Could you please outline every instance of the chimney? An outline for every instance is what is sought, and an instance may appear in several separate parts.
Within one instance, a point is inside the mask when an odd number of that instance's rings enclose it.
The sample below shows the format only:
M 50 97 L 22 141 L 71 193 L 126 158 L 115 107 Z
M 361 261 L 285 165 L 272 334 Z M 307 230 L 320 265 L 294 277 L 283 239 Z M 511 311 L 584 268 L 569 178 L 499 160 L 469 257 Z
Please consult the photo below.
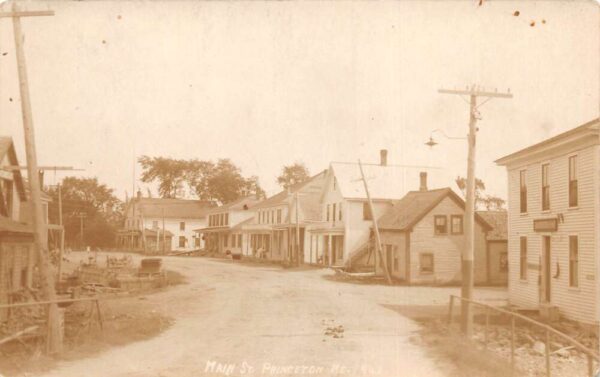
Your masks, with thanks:
M 427 184 L 427 172 L 420 172 L 420 186 L 419 190 L 423 192 L 424 191 L 428 191 Z
M 388 151 L 386 149 L 382 149 L 381 151 L 380 149 L 380 165 L 383 166 L 387 166 L 387 155 Z

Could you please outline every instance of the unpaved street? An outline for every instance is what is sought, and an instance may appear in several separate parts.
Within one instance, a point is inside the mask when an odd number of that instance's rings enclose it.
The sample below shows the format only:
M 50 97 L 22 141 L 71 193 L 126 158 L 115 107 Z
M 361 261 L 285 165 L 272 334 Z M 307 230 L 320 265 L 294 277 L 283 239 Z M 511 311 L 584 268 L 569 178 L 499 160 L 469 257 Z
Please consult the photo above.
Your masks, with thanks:
M 246 375 L 265 376 L 271 375 L 402 376 L 445 376 L 450 366 L 425 354 L 425 350 L 410 343 L 408 338 L 418 325 L 399 313 L 431 305 L 447 306 L 448 294 L 458 292 L 457 288 L 399 287 L 349 284 L 325 279 L 333 272 L 326 270 L 284 270 L 278 267 L 237 264 L 227 260 L 167 257 L 163 259 L 166 267 L 184 274 L 190 282 L 147 297 L 162 313 L 175 319 L 175 325 L 155 338 L 113 349 L 92 358 L 60 363 L 48 376 L 200 376 Z M 326 327 L 343 326 L 343 337 L 325 336 Z M 502 291 L 484 291 L 485 298 L 503 297 Z

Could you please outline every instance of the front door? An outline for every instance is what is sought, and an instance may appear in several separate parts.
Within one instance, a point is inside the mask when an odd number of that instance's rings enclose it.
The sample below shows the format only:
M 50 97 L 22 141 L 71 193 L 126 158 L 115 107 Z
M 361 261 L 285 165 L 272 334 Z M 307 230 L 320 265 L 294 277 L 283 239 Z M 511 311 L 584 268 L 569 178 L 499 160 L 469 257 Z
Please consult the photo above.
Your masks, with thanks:
M 392 271 L 393 255 L 393 249 L 392 245 L 385 245 L 386 259 L 386 267 L 389 274 L 391 275 Z
M 551 240 L 550 236 L 543 236 L 542 239 L 541 271 L 540 288 L 540 301 L 544 303 L 549 303 L 551 300 Z

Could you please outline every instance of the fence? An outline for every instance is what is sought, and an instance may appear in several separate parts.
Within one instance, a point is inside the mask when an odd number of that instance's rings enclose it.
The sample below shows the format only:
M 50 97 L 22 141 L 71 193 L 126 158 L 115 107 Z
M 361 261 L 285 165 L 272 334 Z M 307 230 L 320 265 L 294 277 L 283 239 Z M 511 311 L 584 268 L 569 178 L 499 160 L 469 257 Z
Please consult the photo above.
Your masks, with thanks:
M 590 349 L 580 343 L 574 339 L 546 324 L 534 320 L 521 314 L 465 298 L 453 295 L 450 295 L 448 322 L 451 325 L 453 316 L 454 298 L 477 306 L 483 307 L 485 311 L 484 342 L 486 349 L 489 341 L 489 322 L 490 312 L 493 311 L 508 315 L 511 323 L 511 353 L 510 357 L 511 367 L 514 371 L 515 363 L 515 335 L 516 319 L 522 320 L 545 330 L 545 354 L 546 376 L 551 377 L 550 346 L 551 335 L 554 335 L 566 341 L 587 356 L 588 377 L 594 377 L 594 361 L 600 362 L 600 357 Z
M 49 315 L 51 305 L 56 305 L 89 301 L 91 304 L 89 316 L 85 325 L 91 327 L 91 323 L 93 318 L 94 310 L 95 309 L 97 313 L 97 318 L 100 329 L 103 333 L 104 327 L 102 313 L 100 307 L 100 298 L 96 296 L 92 297 L 87 297 L 68 299 L 63 299 L 48 301 L 37 301 L 8 304 L 1 304 L 0 309 L 8 309 L 10 310 L 21 307 L 34 306 L 46 306 L 47 319 L 46 320 L 46 351 L 49 352 L 49 345 L 48 340 L 50 336 Z M 0 340 L 0 345 L 2 344 L 18 338 L 23 335 L 36 331 L 39 328 L 36 326 L 31 326 L 4 339 Z

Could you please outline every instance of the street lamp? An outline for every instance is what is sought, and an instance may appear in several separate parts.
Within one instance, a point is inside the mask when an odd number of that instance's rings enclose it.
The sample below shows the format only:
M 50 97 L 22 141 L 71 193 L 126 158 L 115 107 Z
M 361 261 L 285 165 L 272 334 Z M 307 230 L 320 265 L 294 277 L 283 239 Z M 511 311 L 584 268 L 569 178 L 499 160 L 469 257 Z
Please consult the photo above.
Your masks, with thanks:
M 449 136 L 441 129 L 434 129 L 430 134 L 429 140 L 427 142 L 423 143 L 431 148 L 434 146 L 440 144 L 433 139 L 433 134 L 437 132 L 441 133 L 445 138 L 452 140 L 467 140 L 467 137 L 457 137 Z

